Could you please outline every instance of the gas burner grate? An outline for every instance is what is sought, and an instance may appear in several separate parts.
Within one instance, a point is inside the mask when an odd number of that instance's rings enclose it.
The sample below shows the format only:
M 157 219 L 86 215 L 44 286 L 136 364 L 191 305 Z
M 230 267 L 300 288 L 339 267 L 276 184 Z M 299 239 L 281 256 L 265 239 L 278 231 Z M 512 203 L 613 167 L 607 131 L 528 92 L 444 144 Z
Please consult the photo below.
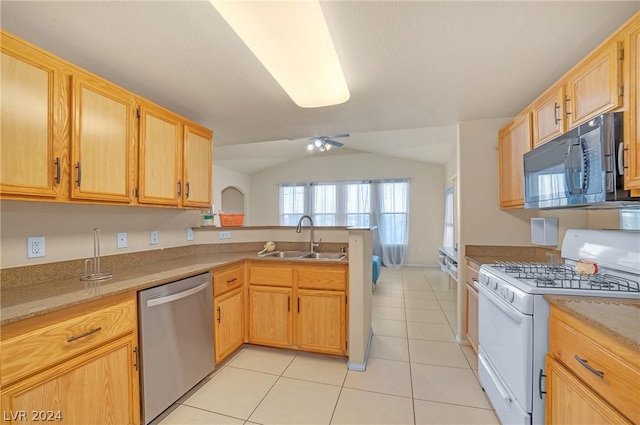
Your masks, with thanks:
M 534 281 L 537 287 L 548 288 L 575 289 L 605 291 L 634 292 L 640 292 L 640 283 L 620 277 L 607 274 L 601 274 L 589 275 L 577 274 L 574 267 L 568 264 L 556 263 L 542 263 L 508 262 L 504 261 L 493 264 L 493 266 L 512 276 L 522 280 L 529 280 Z

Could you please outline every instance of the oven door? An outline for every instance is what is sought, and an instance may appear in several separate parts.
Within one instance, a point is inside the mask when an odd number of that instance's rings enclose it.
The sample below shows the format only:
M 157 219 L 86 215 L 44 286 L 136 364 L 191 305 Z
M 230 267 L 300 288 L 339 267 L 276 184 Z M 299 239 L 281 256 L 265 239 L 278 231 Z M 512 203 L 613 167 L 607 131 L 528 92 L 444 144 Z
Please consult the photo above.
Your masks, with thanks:
M 507 392 L 511 394 L 523 410 L 528 413 L 532 413 L 532 400 L 533 328 L 533 316 L 521 313 L 511 305 L 485 287 L 479 284 L 479 345 L 486 360 L 498 377 L 498 384 L 505 386 Z M 492 400 L 495 408 L 496 403 Z

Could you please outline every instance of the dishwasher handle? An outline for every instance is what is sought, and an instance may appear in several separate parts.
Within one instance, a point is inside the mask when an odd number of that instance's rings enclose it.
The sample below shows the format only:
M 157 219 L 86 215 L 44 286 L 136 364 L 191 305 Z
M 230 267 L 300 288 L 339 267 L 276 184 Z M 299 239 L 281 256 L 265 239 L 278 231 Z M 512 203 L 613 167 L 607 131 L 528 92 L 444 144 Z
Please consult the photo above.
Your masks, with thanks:
M 147 307 L 151 307 L 171 302 L 187 297 L 203 290 L 209 285 L 209 281 L 193 288 L 174 294 L 163 297 L 151 299 L 147 301 Z

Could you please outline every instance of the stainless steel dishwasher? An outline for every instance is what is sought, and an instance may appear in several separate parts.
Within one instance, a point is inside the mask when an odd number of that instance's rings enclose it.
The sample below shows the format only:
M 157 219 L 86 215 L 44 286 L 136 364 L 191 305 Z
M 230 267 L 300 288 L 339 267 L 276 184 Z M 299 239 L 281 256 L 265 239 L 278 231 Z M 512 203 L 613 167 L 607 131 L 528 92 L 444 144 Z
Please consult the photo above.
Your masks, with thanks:
M 213 310 L 212 305 L 212 281 L 210 272 L 138 292 L 139 319 L 140 329 L 141 382 L 143 423 L 148 424 L 190 389 L 214 370 Z

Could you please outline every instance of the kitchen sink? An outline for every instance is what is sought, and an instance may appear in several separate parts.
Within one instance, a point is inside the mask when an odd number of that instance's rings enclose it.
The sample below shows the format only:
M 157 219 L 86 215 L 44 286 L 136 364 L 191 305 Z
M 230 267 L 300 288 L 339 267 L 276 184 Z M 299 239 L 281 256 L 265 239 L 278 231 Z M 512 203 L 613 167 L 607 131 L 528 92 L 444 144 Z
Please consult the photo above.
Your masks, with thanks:
M 345 258 L 347 254 L 339 253 L 309 253 L 302 258 L 305 258 L 317 259 L 332 260 L 341 260 Z
M 311 253 L 307 251 L 276 251 L 269 253 L 260 256 L 267 257 L 285 258 L 298 259 L 307 259 L 330 260 L 339 261 L 345 258 L 347 254 L 339 253 Z
M 266 254 L 262 255 L 265 257 L 291 258 L 303 258 L 310 253 L 307 251 L 276 251 Z

